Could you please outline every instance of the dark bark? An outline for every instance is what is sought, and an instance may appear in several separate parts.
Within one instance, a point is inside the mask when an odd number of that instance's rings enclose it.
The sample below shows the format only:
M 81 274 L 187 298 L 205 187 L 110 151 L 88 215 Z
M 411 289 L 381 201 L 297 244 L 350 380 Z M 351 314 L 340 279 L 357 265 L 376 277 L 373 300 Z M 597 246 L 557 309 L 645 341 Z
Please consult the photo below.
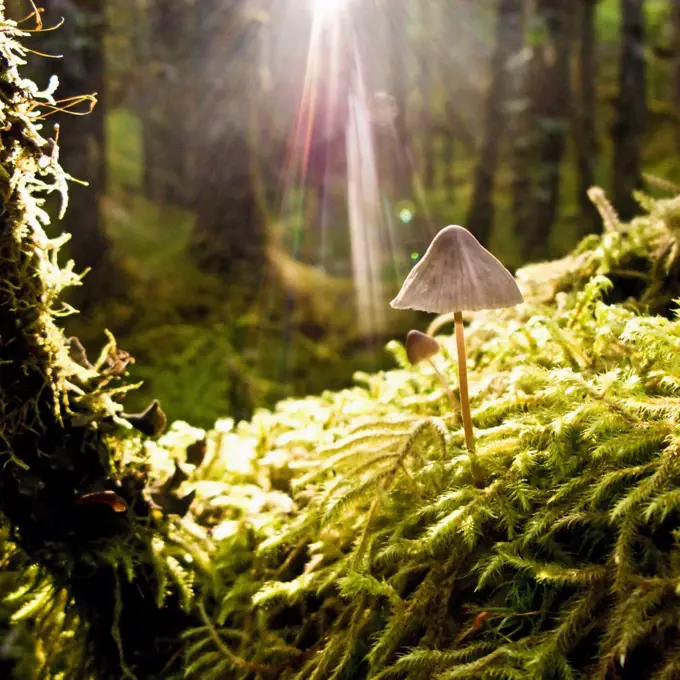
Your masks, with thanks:
M 189 56 L 196 42 L 193 30 L 193 20 L 195 16 L 187 0 L 154 0 L 148 4 L 148 19 L 150 59 L 147 68 L 145 99 L 146 104 L 143 119 L 145 192 L 152 201 L 162 204 L 190 205 L 193 198 L 193 186 L 190 169 L 190 149 L 192 110 L 192 80 L 187 72 Z
M 393 122 L 393 163 L 397 198 L 406 198 L 411 196 L 412 168 L 412 146 L 410 132 L 407 127 L 406 114 L 409 87 L 406 57 L 408 44 L 405 32 L 406 23 L 395 19 L 387 13 L 383 13 L 387 26 L 386 42 L 389 53 L 389 67 L 390 93 L 394 98 L 396 106 L 396 115 Z
M 680 110 L 680 2 L 677 0 L 670 0 L 671 6 L 671 14 L 673 29 L 673 53 L 674 57 L 673 80 L 673 99 L 676 109 Z M 676 124 L 676 142 L 677 150 L 680 151 L 680 119 Z
M 215 272 L 238 283 L 243 294 L 258 284 L 265 263 L 266 235 L 265 217 L 262 213 L 251 180 L 251 151 L 248 139 L 251 81 L 257 62 L 255 55 L 249 54 L 257 44 L 251 33 L 257 29 L 244 18 L 242 1 L 206 0 L 197 5 L 197 28 L 202 42 L 197 46 L 195 71 L 201 105 L 196 117 L 195 140 L 199 161 L 196 168 L 196 222 L 190 246 L 197 263 L 202 269 Z
M 587 196 L 588 189 L 595 184 L 595 165 L 598 145 L 596 130 L 596 71 L 597 65 L 595 51 L 596 40 L 595 25 L 595 16 L 598 0 L 581 0 L 578 9 L 578 31 L 577 90 L 574 99 L 576 103 L 572 117 L 576 154 L 578 178 L 578 199 L 581 215 L 579 236 L 601 230 L 601 222 L 598 212 Z
M 508 124 L 510 179 L 510 188 L 513 228 L 518 239 L 522 240 L 532 217 L 531 177 L 532 155 L 532 148 L 536 133 L 532 101 L 534 77 L 537 66 L 536 50 L 529 51 L 526 47 L 522 55 L 512 69 L 512 84 L 511 113 Z M 524 7 L 525 23 L 530 20 Z
M 416 54 L 418 63 L 418 87 L 420 95 L 421 105 L 419 124 L 419 131 L 421 140 L 421 149 L 419 169 L 424 187 L 430 190 L 435 188 L 437 159 L 437 144 L 438 136 L 436 128 L 436 115 L 433 110 L 434 100 L 434 93 L 441 83 L 440 63 L 435 52 L 432 48 L 431 34 L 442 24 L 438 22 L 439 12 L 429 3 L 422 3 L 417 18 L 424 32 L 417 40 Z
M 532 192 L 533 204 L 533 214 L 521 235 L 522 254 L 526 261 L 547 256 L 550 235 L 557 216 L 560 194 L 561 167 L 566 145 L 566 135 L 570 113 L 570 54 L 573 17 L 573 5 L 562 0 L 539 0 L 537 10 L 545 25 L 545 38 L 536 56 L 535 73 L 532 96 L 535 121 L 538 133 L 535 142 L 535 155 L 532 161 L 536 164 L 534 175 L 535 181 Z
M 100 208 L 100 200 L 106 191 L 107 179 L 105 115 L 107 111 L 104 44 L 106 3 L 102 0 L 45 0 L 43 20 L 46 27 L 55 26 L 63 16 L 65 24 L 59 31 L 36 35 L 37 50 L 64 55 L 61 59 L 42 59 L 34 65 L 41 73 L 41 80 L 54 73 L 59 79 L 58 98 L 63 99 L 96 93 L 97 104 L 88 116 L 76 116 L 58 113 L 48 118 L 47 125 L 58 123 L 60 127 L 60 159 L 66 172 L 87 185 L 71 182 L 69 190 L 69 208 L 66 223 L 72 236 L 69 249 L 78 269 L 91 268 L 86 277 L 87 286 L 73 292 L 72 301 L 85 314 L 96 304 L 106 297 L 121 293 L 124 289 L 124 276 L 113 253 Z M 73 111 L 85 111 L 90 107 L 86 101 L 74 107 Z
M 616 120 L 612 128 L 612 137 L 614 146 L 613 173 L 613 203 L 622 219 L 630 219 L 637 211 L 637 205 L 631 193 L 642 186 L 642 146 L 646 114 L 645 69 L 644 46 L 645 32 L 644 27 L 643 0 L 620 0 L 621 14 L 621 47 L 619 67 L 619 90 L 616 106 Z
M 510 89 L 510 76 L 508 70 L 508 62 L 520 51 L 523 41 L 523 0 L 499 0 L 497 12 L 496 43 L 491 65 L 491 83 L 487 96 L 485 108 L 482 146 L 475 172 L 472 200 L 467 219 L 467 225 L 483 244 L 488 244 L 493 226 L 494 211 L 493 204 L 494 181 L 499 162 L 501 141 L 505 132 L 507 121 L 507 106 Z
M 436 151 L 436 144 L 437 136 L 434 128 L 432 110 L 433 89 L 431 72 L 427 59 L 421 59 L 420 74 L 422 105 L 422 174 L 424 186 L 428 189 L 433 189 L 435 185 Z

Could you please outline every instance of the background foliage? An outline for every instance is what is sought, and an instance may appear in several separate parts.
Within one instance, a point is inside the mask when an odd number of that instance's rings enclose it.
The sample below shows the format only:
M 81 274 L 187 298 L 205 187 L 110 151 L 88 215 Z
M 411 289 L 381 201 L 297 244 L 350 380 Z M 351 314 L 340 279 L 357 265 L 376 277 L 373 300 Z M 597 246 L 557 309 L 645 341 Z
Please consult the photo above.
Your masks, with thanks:
M 314 17 L 312 0 L 215 2 L 208 0 L 125 2 L 44 0 L 46 27 L 65 19 L 63 28 L 30 37 L 35 50 L 64 56 L 58 60 L 29 55 L 31 73 L 41 86 L 56 73 L 65 97 L 96 91 L 99 104 L 87 118 L 55 114 L 62 130 L 61 159 L 68 172 L 91 186 L 73 186 L 67 230 L 74 235 L 69 247 L 80 269 L 92 266 L 87 285 L 71 295 L 81 313 L 67 324 L 92 352 L 102 341 L 100 328 L 109 328 L 138 360 L 132 371 L 146 383 L 135 400 L 158 396 L 170 414 L 206 426 L 226 412 L 238 418 L 283 396 L 347 385 L 354 369 L 386 367 L 383 345 L 391 334 L 405 332 L 408 322 L 381 309 L 439 227 L 458 222 L 472 229 L 511 269 L 533 260 L 565 254 L 583 235 L 601 228 L 585 192 L 591 184 L 603 185 L 625 217 L 631 217 L 630 186 L 642 186 L 642 170 L 676 181 L 678 40 L 680 20 L 671 0 L 581 0 L 571 3 L 509 1 L 350 3 L 334 22 Z M 357 96 L 370 121 L 361 150 L 363 162 L 374 165 L 378 214 L 368 203 L 351 213 L 346 143 L 353 130 L 346 104 L 349 95 Z M 371 280 L 382 279 L 382 290 L 368 326 L 357 324 L 362 276 L 351 254 L 370 247 L 368 224 L 381 240 Z M 622 127 L 639 162 L 615 158 L 614 142 Z M 199 386 L 215 375 L 205 399 L 196 400 L 187 379 Z M 22 18 L 29 11 L 24 0 L 11 0 L 9 10 Z M 350 76 L 354 48 L 357 52 L 363 85 Z M 239 250 L 245 234 L 257 236 L 251 253 Z M 305 161 L 304 140 L 310 119 L 311 149 Z M 644 31 L 636 29 L 635 15 L 644 12 Z M 546 99 L 562 103 L 547 111 Z

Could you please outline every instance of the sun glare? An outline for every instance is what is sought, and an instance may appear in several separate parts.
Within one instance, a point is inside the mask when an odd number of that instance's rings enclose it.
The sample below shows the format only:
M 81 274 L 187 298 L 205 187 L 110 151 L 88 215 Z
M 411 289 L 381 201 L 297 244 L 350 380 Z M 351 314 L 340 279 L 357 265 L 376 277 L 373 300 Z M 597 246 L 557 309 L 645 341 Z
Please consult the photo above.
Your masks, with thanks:
M 312 19 L 305 75 L 287 166 L 283 210 L 291 216 L 294 230 L 290 243 L 294 258 L 301 256 L 307 262 L 341 277 L 352 276 L 357 327 L 367 337 L 378 335 L 387 327 L 388 319 L 385 311 L 388 299 L 384 276 L 410 267 L 421 255 L 399 241 L 403 226 L 413 223 L 417 206 L 397 193 L 396 169 L 392 172 L 390 167 L 404 150 L 395 143 L 394 121 L 399 110 L 395 98 L 385 90 L 372 91 L 372 79 L 384 87 L 387 83 L 385 74 L 370 68 L 376 45 L 366 46 L 357 27 L 360 21 L 350 21 L 350 14 L 361 11 L 361 3 L 350 0 L 307 0 Z M 385 177 L 380 176 L 385 166 L 388 170 Z M 345 184 L 341 197 L 340 183 Z M 374 33 L 381 34 L 378 24 Z M 333 252 L 336 246 L 343 254 Z
M 339 14 L 347 4 L 348 0 L 310 0 L 315 17 L 326 21 L 331 20 Z

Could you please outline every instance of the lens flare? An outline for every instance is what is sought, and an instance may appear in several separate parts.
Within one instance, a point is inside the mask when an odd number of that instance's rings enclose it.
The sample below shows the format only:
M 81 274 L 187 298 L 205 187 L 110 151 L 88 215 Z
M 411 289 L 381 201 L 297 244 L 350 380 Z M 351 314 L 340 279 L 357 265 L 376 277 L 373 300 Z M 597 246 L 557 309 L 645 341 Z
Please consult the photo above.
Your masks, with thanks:
M 313 13 L 316 18 L 326 21 L 332 20 L 335 17 L 344 9 L 347 4 L 348 0 L 310 0 Z

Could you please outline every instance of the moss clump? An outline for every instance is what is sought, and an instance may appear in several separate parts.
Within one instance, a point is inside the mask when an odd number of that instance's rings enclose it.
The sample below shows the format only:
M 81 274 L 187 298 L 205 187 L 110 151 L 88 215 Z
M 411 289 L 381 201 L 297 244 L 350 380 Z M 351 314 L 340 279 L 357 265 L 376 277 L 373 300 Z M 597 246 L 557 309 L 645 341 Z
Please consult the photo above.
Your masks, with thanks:
M 91 672 L 98 678 L 132 677 L 132 665 L 144 678 L 166 669 L 179 633 L 195 620 L 182 605 L 190 579 L 178 562 L 185 557 L 189 540 L 167 515 L 154 507 L 147 488 L 154 478 L 148 473 L 142 439 L 129 431 L 130 424 L 121 417 L 120 399 L 131 387 L 121 381 L 130 358 L 110 337 L 98 360 L 90 364 L 76 340 L 67 340 L 55 321 L 71 311 L 57 300 L 64 288 L 80 283 L 71 263 L 62 268 L 56 258 L 68 235 L 49 240 L 44 229 L 49 219 L 42 207 L 46 194 L 60 191 L 65 205 L 67 176 L 59 165 L 57 143 L 41 135 L 41 114 L 57 106 L 51 91 L 42 92 L 18 74 L 25 53 L 18 39 L 27 35 L 4 17 L 4 5 L 0 1 L 0 185 L 3 207 L 0 217 L 0 511 L 10 534 L 1 542 L 10 580 L 19 587 L 8 604 L 12 622 L 38 637 L 39 644 L 21 660 L 36 659 L 35 673 L 49 674 L 52 660 L 59 658 L 59 645 L 81 652 L 69 656 L 73 665 L 66 675 Z M 117 499 L 127 512 L 117 512 L 107 503 L 91 503 L 96 496 Z M 163 548 L 156 549 L 156 538 L 166 538 Z M 0 657 L 13 657 L 10 644 Z M 35 566 L 24 575 L 25 562 Z M 77 628 L 80 634 L 74 642 L 71 635 Z
M 487 481 L 481 490 L 473 485 L 462 432 L 449 416 L 449 404 L 434 375 L 409 368 L 399 342 L 389 346 L 402 368 L 382 374 L 357 376 L 360 387 L 315 398 L 285 401 L 234 429 L 225 421 L 208 435 L 208 454 L 199 467 L 188 466 L 183 491 L 196 490 L 193 516 L 213 536 L 213 574 L 202 583 L 201 626 L 186 632 L 186 677 L 377 678 L 673 678 L 680 672 L 680 654 L 676 647 L 680 568 L 679 422 L 680 320 L 643 314 L 642 308 L 670 292 L 673 281 L 666 278 L 675 237 L 668 227 L 680 204 L 676 199 L 651 203 L 652 213 L 587 240 L 565 263 L 551 263 L 519 272 L 528 302 L 515 310 L 472 315 L 469 322 L 470 378 L 478 453 Z M 624 266 L 645 284 L 631 297 L 611 285 Z M 449 360 L 444 371 L 455 382 L 453 339 L 439 336 Z M 183 457 L 171 434 L 159 443 Z

